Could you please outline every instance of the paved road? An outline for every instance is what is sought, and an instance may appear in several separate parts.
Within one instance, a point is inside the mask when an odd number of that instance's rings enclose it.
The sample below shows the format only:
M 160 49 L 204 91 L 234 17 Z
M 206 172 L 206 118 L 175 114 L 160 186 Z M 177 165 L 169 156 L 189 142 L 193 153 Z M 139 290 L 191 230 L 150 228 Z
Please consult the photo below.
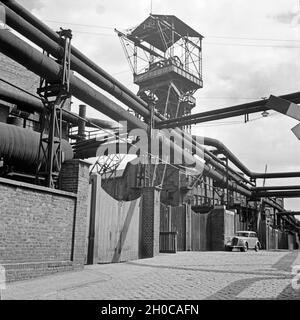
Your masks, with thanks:
M 256 253 L 250 251 L 246 253 L 234 252 L 182 252 L 172 255 L 162 254 L 154 258 L 135 261 L 125 263 L 87 266 L 83 271 L 58 274 L 37 279 L 17 282 L 9 284 L 3 295 L 3 299 L 94 299 L 98 300 L 111 299 L 127 300 L 132 299 L 167 299 L 197 300 L 208 299 L 295 299 L 300 300 L 300 290 L 296 291 L 291 286 L 292 275 L 291 274 L 292 266 L 300 264 L 300 251 L 275 251 L 270 252 L 262 251 Z

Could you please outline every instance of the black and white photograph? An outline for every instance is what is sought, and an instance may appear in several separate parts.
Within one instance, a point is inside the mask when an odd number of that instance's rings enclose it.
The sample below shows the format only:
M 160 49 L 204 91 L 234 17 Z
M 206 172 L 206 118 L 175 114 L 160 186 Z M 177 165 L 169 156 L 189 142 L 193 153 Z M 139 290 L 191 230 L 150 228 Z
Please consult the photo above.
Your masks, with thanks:
M 300 300 L 300 0 L 294 0 L 64 0 L 0 0 L 0 306 L 15 300 L 91 302 L 96 313 L 86 319 L 173 317 L 200 318 L 201 303 L 227 301 L 251 302 Z

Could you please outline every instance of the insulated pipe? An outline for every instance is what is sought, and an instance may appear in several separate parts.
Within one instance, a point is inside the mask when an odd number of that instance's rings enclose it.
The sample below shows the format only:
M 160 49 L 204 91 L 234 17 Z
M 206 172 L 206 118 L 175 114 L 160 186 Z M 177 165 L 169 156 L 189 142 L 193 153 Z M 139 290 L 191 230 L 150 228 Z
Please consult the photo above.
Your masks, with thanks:
M 15 1 L 11 0 L 5 0 L 1 2 L 6 4 L 6 23 L 44 49 L 49 52 L 55 57 L 59 58 L 62 53 L 61 40 L 58 34 L 52 30 Z M 72 54 L 71 62 L 72 68 L 92 82 L 112 94 L 121 101 L 145 117 L 149 117 L 150 113 L 148 106 L 144 101 L 135 95 L 127 88 L 90 60 L 74 47 L 72 47 Z M 221 109 L 224 111 L 237 110 L 243 108 L 257 107 L 260 108 L 265 105 L 267 101 L 261 100 L 238 106 Z M 206 161 L 210 163 L 223 172 L 224 164 L 212 156 L 208 151 L 204 149 L 204 157 Z M 255 178 L 276 178 L 298 176 L 299 173 L 292 173 L 288 176 L 284 173 L 280 174 L 270 174 L 264 175 L 254 173 Z M 281 96 L 290 100 L 299 99 L 299 93 Z M 165 118 L 155 116 L 154 120 L 157 122 Z M 229 169 L 231 177 L 236 181 L 231 169 Z M 191 142 L 189 135 L 184 137 Z M 176 129 L 176 133 L 180 135 L 180 131 Z M 197 148 L 201 148 L 199 144 L 196 144 Z M 215 110 L 208 113 L 219 112 Z M 194 117 L 192 115 L 187 117 Z
M 283 211 L 285 209 L 282 207 L 277 203 L 276 202 L 269 199 L 263 199 L 263 203 L 264 202 L 268 205 L 279 211 L 280 215 L 284 213 Z M 282 218 L 283 219 L 290 224 L 292 224 L 295 228 L 299 229 L 299 222 L 298 222 L 291 220 L 291 217 L 287 215 L 288 216 L 281 216 Z M 284 211 L 287 212 L 288 214 L 288 211 Z M 279 214 L 277 213 L 276 213 L 277 215 Z
M 78 135 L 80 136 L 80 140 L 84 140 L 85 138 L 86 122 L 83 120 L 86 120 L 86 105 L 79 105 L 79 117 L 83 119 L 79 119 L 78 124 Z
M 254 191 L 270 191 L 287 190 L 300 190 L 300 185 L 296 185 L 294 186 L 273 186 L 257 187 L 253 188 Z
M 1 52 L 23 65 L 33 72 L 49 81 L 57 81 L 60 77 L 61 71 L 61 67 L 53 60 L 32 47 L 27 42 L 23 41 L 7 30 L 0 30 L 1 47 L 0 48 Z M 70 73 L 70 93 L 79 99 L 84 102 L 88 101 L 88 104 L 92 106 L 97 110 L 104 113 L 109 117 L 119 122 L 120 121 L 125 120 L 135 128 L 141 126 L 141 121 L 129 113 L 114 102 L 93 88 L 77 77 Z M 147 126 L 145 123 L 143 128 L 147 130 Z
M 238 105 L 234 106 L 207 111 L 178 118 L 162 121 L 159 125 L 160 128 L 167 127 L 180 126 L 198 123 L 204 122 L 213 121 L 226 118 L 240 116 L 238 115 L 248 114 L 270 110 L 266 105 L 269 99 L 264 100 L 260 100 Z M 295 93 L 278 96 L 282 99 L 288 100 L 295 103 L 300 103 L 300 92 L 295 92 Z
M 15 1 L 4 1 L 0 1 L 5 4 L 6 14 L 6 23 L 18 32 L 48 52 L 56 58 L 60 58 L 63 53 L 63 49 L 61 46 L 61 39 L 59 35 L 35 17 L 29 12 Z M 72 46 L 71 53 L 71 68 L 89 80 L 108 92 L 112 94 L 121 101 L 135 110 L 138 109 L 143 116 L 149 116 L 149 112 L 147 103 L 138 97 L 132 92 L 85 56 L 78 50 Z
M 254 198 L 268 198 L 272 197 L 281 198 L 299 198 L 300 196 L 300 190 L 288 190 L 286 191 L 273 191 L 267 192 L 269 191 L 254 192 L 252 196 Z
M 20 110 L 25 111 L 30 113 L 34 112 L 41 113 L 45 112 L 45 107 L 41 100 L 18 90 L 7 87 L 4 88 L 0 86 L 0 100 L 6 101 L 6 102 L 14 104 L 18 106 Z M 94 124 L 104 129 L 114 129 L 118 126 L 114 122 L 93 118 L 87 118 L 86 126 L 91 127 L 96 127 L 92 124 Z M 78 125 L 79 120 L 78 116 L 74 113 L 63 110 L 63 120 L 71 123 L 74 125 Z
M 34 131 L 3 123 L 0 123 L 0 158 L 3 157 L 7 161 L 14 165 L 27 169 L 31 169 L 35 167 L 38 159 L 39 152 L 40 134 Z M 71 146 L 66 140 L 62 140 L 61 148 L 64 154 L 63 161 L 71 160 L 73 157 L 73 151 Z
M 213 115 L 209 115 L 210 111 L 205 112 L 197 114 L 193 117 L 190 119 L 185 119 L 185 116 L 181 117 L 182 118 L 177 118 L 164 121 L 161 121 L 158 125 L 159 128 L 172 128 L 196 124 L 224 119 L 240 116 L 246 114 L 261 112 L 267 109 L 263 106 L 258 106 L 260 107 L 250 108 L 246 110 L 248 111 L 243 110 L 243 109 L 235 111 L 225 112 L 220 111 L 219 113 Z
M 212 146 L 216 148 L 221 152 L 235 165 L 248 176 L 253 179 L 260 178 L 264 179 L 287 178 L 291 178 L 300 177 L 300 172 L 290 172 L 268 173 L 258 173 L 250 171 L 225 145 L 221 142 L 219 140 L 207 137 L 203 137 L 204 145 L 208 146 Z
M 30 95 L 17 90 L 10 87 L 5 87 L 5 88 L 0 85 L 0 99 L 9 103 L 15 104 L 19 106 L 21 110 L 28 112 L 31 112 L 35 111 L 39 113 L 43 113 L 45 110 L 44 106 L 41 100 Z
M 61 40 L 57 34 L 49 28 L 43 24 L 14 1 L 1 1 L 8 4 L 12 4 L 12 8 L 19 14 L 24 17 L 27 21 L 18 16 L 15 12 L 6 7 L 7 20 L 7 24 L 42 48 L 53 55 L 54 57 L 59 58 L 62 53 L 62 47 L 59 45 Z M 93 63 L 92 64 L 93 69 L 88 67 L 92 65 L 84 59 L 82 61 L 74 54 L 71 58 L 71 67 L 92 82 L 112 94 L 121 101 L 128 105 L 137 112 L 147 118 L 150 116 L 150 112 L 147 108 L 147 104 L 143 103 L 143 105 L 139 104 L 142 100 L 138 98 L 134 101 L 129 97 L 127 95 L 129 90 L 122 85 L 122 91 L 114 86 L 114 85 L 111 81 L 115 79 L 105 73 L 105 79 L 101 74 L 101 69 Z M 224 164 L 206 150 L 202 149 L 200 144 L 196 143 L 197 148 L 201 149 L 204 153 L 204 159 L 223 173 L 227 173 Z M 239 183 L 243 179 L 246 183 L 246 180 L 238 176 L 229 169 L 229 174 L 232 179 Z M 173 132 L 178 137 L 183 133 L 177 129 Z M 185 139 L 190 143 L 192 142 L 192 137 L 185 135 Z M 162 118 L 155 116 L 155 121 L 159 122 Z M 30 23 L 41 29 L 39 30 L 33 27 Z M 88 63 L 87 67 L 84 63 Z
M 193 152 L 194 153 L 196 153 L 196 149 L 199 149 L 203 151 L 204 155 L 204 159 L 209 163 L 216 167 L 217 169 L 226 174 L 228 170 L 228 175 L 236 181 L 242 181 L 253 186 L 255 186 L 252 182 L 247 179 L 241 174 L 237 173 L 236 171 L 229 166 L 227 167 L 225 163 L 221 161 L 218 157 L 211 152 L 206 149 L 202 146 L 197 143 L 197 140 L 202 140 L 203 138 L 202 137 L 192 136 Z
M 14 10 L 28 21 L 41 30 L 48 36 L 58 43 L 60 43 L 60 39 L 57 34 L 28 12 L 24 8 L 14 1 L 1 1 Z M 101 74 L 119 88 L 129 94 L 134 100 L 143 105 L 147 108 L 147 104 L 141 99 L 136 96 L 120 83 L 119 83 L 112 77 L 82 54 L 76 49 L 72 47 L 72 53 L 81 59 L 88 65 L 94 69 L 100 74 Z M 111 87 L 106 89 L 109 92 L 114 91 L 115 94 L 119 94 L 121 98 L 126 99 L 122 101 L 126 103 L 126 104 L 130 104 L 126 98 L 122 97 L 122 92 L 115 92 L 114 88 Z M 136 106 L 139 108 L 139 105 Z
M 298 215 L 296 216 L 300 215 L 300 211 L 286 211 L 284 212 L 278 212 L 277 215 L 284 215 L 293 216 Z
M 271 199 L 267 198 L 263 198 L 262 201 L 264 203 L 269 206 L 273 207 L 273 208 L 278 210 L 280 211 L 284 210 L 284 208 L 278 204 L 278 203 Z
M 44 49 L 55 57 L 60 58 L 62 54 L 62 47 L 58 44 L 61 40 L 58 35 L 45 25 L 47 30 L 46 35 L 31 25 L 26 21 L 20 17 L 13 11 L 6 7 L 7 23 L 9 25 L 17 31 Z M 80 60 L 76 56 L 72 56 L 71 61 L 71 67 L 89 80 L 106 90 L 141 114 L 145 117 L 149 116 L 149 110 L 140 105 L 137 101 L 134 101 L 124 93 L 109 82 L 114 78 L 109 76 L 109 80 L 107 80 L 99 74 L 99 68 L 93 62 L 93 67 L 96 67 L 97 72 L 87 66 Z M 219 170 L 225 173 L 227 169 L 224 169 L 224 165 L 215 158 L 204 149 L 204 159 L 207 161 Z M 240 178 L 229 169 L 229 176 L 238 182 L 246 179 Z M 36 18 L 32 16 L 34 19 L 36 27 L 40 27 Z M 18 6 L 16 2 L 7 1 L 7 3 L 13 3 Z M 50 40 L 47 36 L 51 36 L 54 41 Z M 45 27 L 40 29 L 45 31 Z M 19 6 L 18 9 L 21 14 L 20 8 Z M 26 19 L 32 22 L 32 19 Z M 198 144 L 197 148 L 201 148 Z M 127 89 L 123 88 L 127 91 Z M 157 120 L 159 120 L 156 116 Z
M 61 68 L 57 63 L 37 50 L 33 48 L 27 43 L 17 37 L 7 30 L 0 30 L 0 38 L 1 44 L 0 51 L 19 63 L 24 65 L 33 72 L 42 77 L 47 78 L 48 81 L 54 81 L 59 79 Z M 146 131 L 148 130 L 148 125 L 142 122 L 115 103 L 72 74 L 70 76 L 70 93 L 82 101 L 93 107 L 97 110 L 105 114 L 109 117 L 117 121 L 126 120 L 131 127 L 142 129 Z M 202 162 L 196 159 L 190 154 L 177 145 L 173 143 L 168 142 L 175 154 L 182 155 L 192 163 L 198 163 L 199 166 L 203 166 Z M 226 178 L 206 165 L 204 167 L 204 173 L 221 183 L 226 183 Z M 240 193 L 249 197 L 252 192 L 230 181 L 228 183 L 228 188 L 240 192 Z

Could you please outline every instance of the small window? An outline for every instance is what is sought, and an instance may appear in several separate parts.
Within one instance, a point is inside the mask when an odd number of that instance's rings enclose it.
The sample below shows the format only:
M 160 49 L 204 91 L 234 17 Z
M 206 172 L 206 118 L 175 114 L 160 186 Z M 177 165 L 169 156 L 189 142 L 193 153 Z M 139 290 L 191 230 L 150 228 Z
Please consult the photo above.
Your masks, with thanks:
M 237 232 L 237 236 L 245 237 L 249 237 L 249 233 L 247 232 Z

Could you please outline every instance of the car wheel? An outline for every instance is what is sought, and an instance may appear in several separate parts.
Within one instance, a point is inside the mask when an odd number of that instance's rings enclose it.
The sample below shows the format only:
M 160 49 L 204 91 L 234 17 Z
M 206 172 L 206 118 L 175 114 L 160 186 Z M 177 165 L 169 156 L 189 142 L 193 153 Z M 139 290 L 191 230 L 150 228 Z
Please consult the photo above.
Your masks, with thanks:
M 258 242 L 255 246 L 255 248 L 254 248 L 257 253 L 260 249 L 260 246 Z
M 243 252 L 247 252 L 248 250 L 248 243 L 245 243 L 244 247 L 241 248 L 242 253 Z

